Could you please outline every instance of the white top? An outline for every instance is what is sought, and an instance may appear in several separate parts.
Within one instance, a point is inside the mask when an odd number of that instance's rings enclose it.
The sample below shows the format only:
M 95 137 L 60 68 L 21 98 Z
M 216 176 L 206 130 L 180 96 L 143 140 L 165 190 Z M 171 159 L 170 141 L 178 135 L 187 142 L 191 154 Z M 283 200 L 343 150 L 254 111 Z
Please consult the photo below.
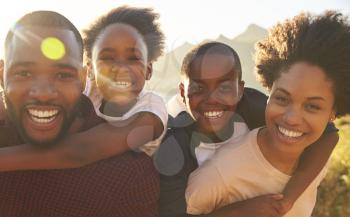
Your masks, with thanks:
M 290 176 L 283 173 L 271 165 L 263 155 L 257 143 L 257 134 L 259 129 L 255 129 L 245 136 L 240 137 L 237 141 L 226 145 L 219 149 L 210 161 L 208 161 L 196 170 L 190 175 L 186 191 L 187 213 L 196 215 L 209 213 L 216 209 L 234 202 L 243 200 L 266 194 L 277 193 L 281 193 L 289 180 Z M 291 210 L 284 217 L 309 217 L 316 202 L 317 188 L 324 177 L 326 172 L 326 166 L 298 199 Z
M 91 91 L 91 86 L 84 91 L 91 99 L 95 109 L 96 114 L 108 122 L 116 126 L 116 131 L 120 127 L 126 126 L 123 124 L 129 124 L 124 121 L 134 116 L 138 113 L 143 112 L 148 112 L 152 113 L 158 117 L 161 121 L 163 125 L 163 131 L 160 137 L 140 147 L 139 146 L 139 150 L 144 151 L 146 154 L 151 155 L 156 151 L 160 143 L 166 132 L 167 128 L 168 115 L 165 104 L 162 98 L 158 95 L 150 91 L 142 91 L 139 95 L 137 101 L 133 107 L 121 117 L 115 117 L 106 115 L 101 112 L 100 109 L 102 103 L 103 95 L 99 92 L 97 88 Z M 146 129 L 140 129 L 138 130 L 148 130 Z
M 186 106 L 184 102 L 183 103 L 183 99 L 180 94 L 179 92 L 178 94 L 174 95 L 166 104 L 167 110 L 170 116 L 175 117 L 181 112 L 184 111 L 186 111 Z
M 230 138 L 222 142 L 218 143 L 208 143 L 200 142 L 200 143 L 195 149 L 195 153 L 198 165 L 199 166 L 200 166 L 207 160 L 212 158 L 212 157 L 221 147 L 226 145 L 232 143 L 236 142 L 239 138 L 240 137 L 248 133 L 249 131 L 248 127 L 244 122 L 234 121 L 233 126 L 234 132 Z

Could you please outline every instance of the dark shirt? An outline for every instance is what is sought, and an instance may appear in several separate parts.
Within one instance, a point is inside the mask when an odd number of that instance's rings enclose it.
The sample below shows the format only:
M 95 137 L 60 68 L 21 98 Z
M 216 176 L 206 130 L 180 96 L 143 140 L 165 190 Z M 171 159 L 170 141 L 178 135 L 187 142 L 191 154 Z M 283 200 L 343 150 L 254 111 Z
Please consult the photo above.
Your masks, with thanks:
M 152 217 L 157 216 L 159 193 L 159 177 L 157 172 L 153 165 L 152 159 L 143 153 L 130 152 L 132 151 L 100 161 L 81 168 L 73 169 L 47 170 L 0 172 L 0 217 L 94 217 Z M 0 127 L 0 145 L 4 146 L 20 144 L 20 140 L 13 127 L 4 121 Z M 103 121 L 96 116 L 90 101 L 85 96 L 81 114 L 84 118 L 84 126 L 80 129 L 87 129 Z

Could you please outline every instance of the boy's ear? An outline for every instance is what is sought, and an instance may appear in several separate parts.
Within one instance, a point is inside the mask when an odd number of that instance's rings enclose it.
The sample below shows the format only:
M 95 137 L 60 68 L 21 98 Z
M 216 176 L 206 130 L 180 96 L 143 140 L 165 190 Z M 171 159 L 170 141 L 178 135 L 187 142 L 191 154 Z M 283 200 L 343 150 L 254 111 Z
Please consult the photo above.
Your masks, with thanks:
M 244 87 L 245 83 L 242 79 L 240 82 L 239 80 L 239 101 L 242 97 L 244 92 Z
M 182 98 L 184 103 L 186 104 L 185 95 L 184 84 L 181 82 L 179 85 L 180 94 Z
M 148 63 L 146 71 L 145 79 L 148 80 L 150 80 L 152 76 L 153 70 L 153 64 L 152 63 Z
M 0 62 L 0 84 L 3 91 L 4 88 L 4 79 L 3 81 L 4 77 L 4 60 L 1 59 Z

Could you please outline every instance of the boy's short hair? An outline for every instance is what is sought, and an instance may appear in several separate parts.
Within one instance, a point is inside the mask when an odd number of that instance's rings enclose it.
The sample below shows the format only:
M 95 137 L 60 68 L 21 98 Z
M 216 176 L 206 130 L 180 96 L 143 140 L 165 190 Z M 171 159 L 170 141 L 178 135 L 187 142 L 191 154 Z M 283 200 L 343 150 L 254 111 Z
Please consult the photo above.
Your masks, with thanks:
M 228 56 L 233 56 L 234 60 L 234 68 L 238 75 L 239 80 L 242 80 L 242 71 L 240 59 L 236 51 L 231 47 L 223 43 L 217 42 L 208 42 L 199 45 L 192 49 L 184 58 L 181 69 L 181 76 L 188 76 L 192 67 L 193 62 L 198 59 L 202 59 L 202 57 L 206 54 L 220 54 Z
M 81 49 L 80 51 L 81 55 L 82 58 L 83 56 L 83 41 L 81 35 L 79 31 L 74 25 L 71 21 L 70 21 L 64 16 L 56 12 L 52 11 L 33 11 L 21 17 L 8 32 L 5 41 L 5 50 L 6 50 L 14 35 L 14 33 L 17 27 L 18 28 L 28 26 L 52 27 L 56 28 L 60 28 L 69 30 L 73 32 L 78 43 Z
M 256 44 L 256 71 L 261 80 L 262 85 L 270 89 L 274 81 L 280 76 L 281 72 L 288 70 L 288 67 L 297 62 L 306 62 L 320 67 L 325 71 L 326 75 L 333 83 L 335 102 L 335 106 L 338 117 L 350 112 L 350 26 L 346 16 L 334 11 L 328 11 L 318 16 L 312 16 L 307 13 L 302 13 L 290 20 L 287 20 L 274 26 L 269 32 L 269 36 Z
M 124 6 L 113 9 L 107 13 L 97 18 L 95 22 L 90 25 L 88 29 L 84 30 L 84 43 L 87 60 L 91 60 L 92 54 L 92 49 L 95 42 L 99 34 L 109 25 L 117 23 L 121 23 L 129 25 L 136 29 L 143 37 L 145 43 L 147 47 L 148 53 L 148 61 L 154 62 L 162 53 L 164 48 L 164 36 L 157 21 L 160 15 L 156 13 L 150 8 L 140 8 L 125 6 Z

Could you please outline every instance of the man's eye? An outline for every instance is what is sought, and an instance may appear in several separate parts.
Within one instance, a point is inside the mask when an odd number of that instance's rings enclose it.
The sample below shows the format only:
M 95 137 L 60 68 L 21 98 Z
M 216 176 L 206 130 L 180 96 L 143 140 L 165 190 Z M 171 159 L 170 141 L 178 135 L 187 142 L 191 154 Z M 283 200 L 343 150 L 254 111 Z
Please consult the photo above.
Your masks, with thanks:
M 31 76 L 31 72 L 26 70 L 22 70 L 22 71 L 15 72 L 15 76 L 18 77 L 27 77 Z

